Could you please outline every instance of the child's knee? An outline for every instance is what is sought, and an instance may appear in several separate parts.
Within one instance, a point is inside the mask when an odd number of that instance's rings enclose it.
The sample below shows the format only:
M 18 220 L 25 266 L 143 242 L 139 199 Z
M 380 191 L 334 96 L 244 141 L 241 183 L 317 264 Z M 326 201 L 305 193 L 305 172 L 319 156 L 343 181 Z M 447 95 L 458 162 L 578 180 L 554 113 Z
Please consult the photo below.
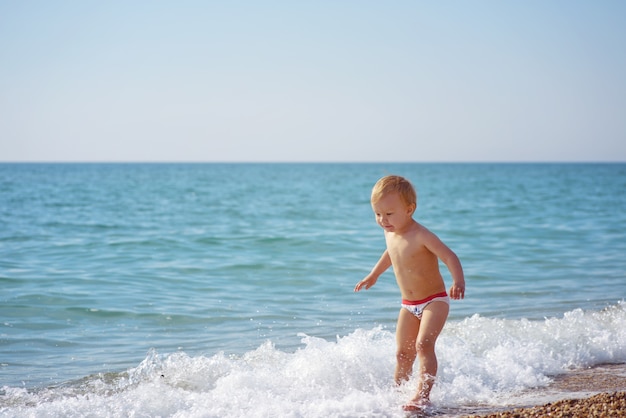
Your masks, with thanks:
M 396 353 L 396 358 L 398 362 L 399 363 L 412 362 L 416 359 L 417 354 L 416 350 L 404 349 L 398 349 Z
M 415 350 L 417 355 L 422 356 L 433 354 L 435 350 L 435 342 L 431 340 L 417 340 L 415 346 Z

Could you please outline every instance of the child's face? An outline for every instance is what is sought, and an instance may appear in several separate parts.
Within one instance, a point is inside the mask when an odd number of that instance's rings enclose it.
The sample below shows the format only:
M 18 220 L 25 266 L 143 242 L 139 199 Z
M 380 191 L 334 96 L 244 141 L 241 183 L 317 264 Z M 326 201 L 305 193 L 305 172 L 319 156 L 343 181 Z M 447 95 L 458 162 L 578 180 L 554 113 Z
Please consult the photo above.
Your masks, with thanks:
M 372 203 L 372 208 L 375 214 L 377 223 L 387 232 L 400 232 L 411 222 L 413 213 L 415 209 L 415 205 L 412 204 L 407 206 L 401 198 L 399 194 L 394 192 L 381 197 L 378 201 Z

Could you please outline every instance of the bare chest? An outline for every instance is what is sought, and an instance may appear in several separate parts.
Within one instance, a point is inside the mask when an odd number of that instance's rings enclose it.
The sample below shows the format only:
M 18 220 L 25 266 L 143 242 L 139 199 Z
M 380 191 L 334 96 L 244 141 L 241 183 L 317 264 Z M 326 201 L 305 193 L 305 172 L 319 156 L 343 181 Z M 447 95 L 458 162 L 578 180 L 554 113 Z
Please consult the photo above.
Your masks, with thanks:
M 403 237 L 391 236 L 386 238 L 387 249 L 391 259 L 394 269 L 408 270 L 416 270 L 429 269 L 433 263 L 437 264 L 437 258 L 416 236 L 410 237 Z

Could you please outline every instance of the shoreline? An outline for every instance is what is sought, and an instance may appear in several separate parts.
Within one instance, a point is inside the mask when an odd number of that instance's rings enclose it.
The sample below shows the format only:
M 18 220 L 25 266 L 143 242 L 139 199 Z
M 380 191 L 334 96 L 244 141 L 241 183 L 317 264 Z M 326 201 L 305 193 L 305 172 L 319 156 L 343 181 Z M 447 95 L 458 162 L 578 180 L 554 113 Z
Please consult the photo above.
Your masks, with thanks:
M 464 418 L 512 418 L 553 416 L 558 417 L 626 417 L 626 364 L 601 364 L 590 368 L 574 370 L 554 377 L 552 383 L 546 387 L 534 389 L 522 395 L 519 402 L 506 407 L 499 408 L 479 407 L 472 412 L 459 415 Z
M 620 391 L 618 392 L 603 392 L 583 399 L 573 398 L 565 399 L 539 406 L 519 408 L 486 414 L 487 415 L 464 415 L 462 418 L 539 418 L 548 416 L 569 418 L 584 417 L 602 417 L 613 418 L 626 417 L 626 391 Z

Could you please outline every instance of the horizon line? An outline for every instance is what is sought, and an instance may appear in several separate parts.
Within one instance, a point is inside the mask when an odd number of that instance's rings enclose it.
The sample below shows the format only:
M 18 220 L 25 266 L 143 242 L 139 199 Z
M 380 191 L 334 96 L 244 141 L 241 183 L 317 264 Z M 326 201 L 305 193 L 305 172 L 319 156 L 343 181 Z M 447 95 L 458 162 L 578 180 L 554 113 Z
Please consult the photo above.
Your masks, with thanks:
M 387 161 L 383 160 L 379 161 L 370 160 L 356 161 L 315 161 L 295 160 L 291 161 L 285 160 L 260 160 L 256 161 L 238 160 L 226 160 L 222 161 L 202 160 L 5 160 L 0 160 L 0 164 L 156 164 L 269 164 L 625 164 L 626 160 L 522 160 L 518 161 L 512 160 L 457 160 L 423 161 L 415 160 Z

